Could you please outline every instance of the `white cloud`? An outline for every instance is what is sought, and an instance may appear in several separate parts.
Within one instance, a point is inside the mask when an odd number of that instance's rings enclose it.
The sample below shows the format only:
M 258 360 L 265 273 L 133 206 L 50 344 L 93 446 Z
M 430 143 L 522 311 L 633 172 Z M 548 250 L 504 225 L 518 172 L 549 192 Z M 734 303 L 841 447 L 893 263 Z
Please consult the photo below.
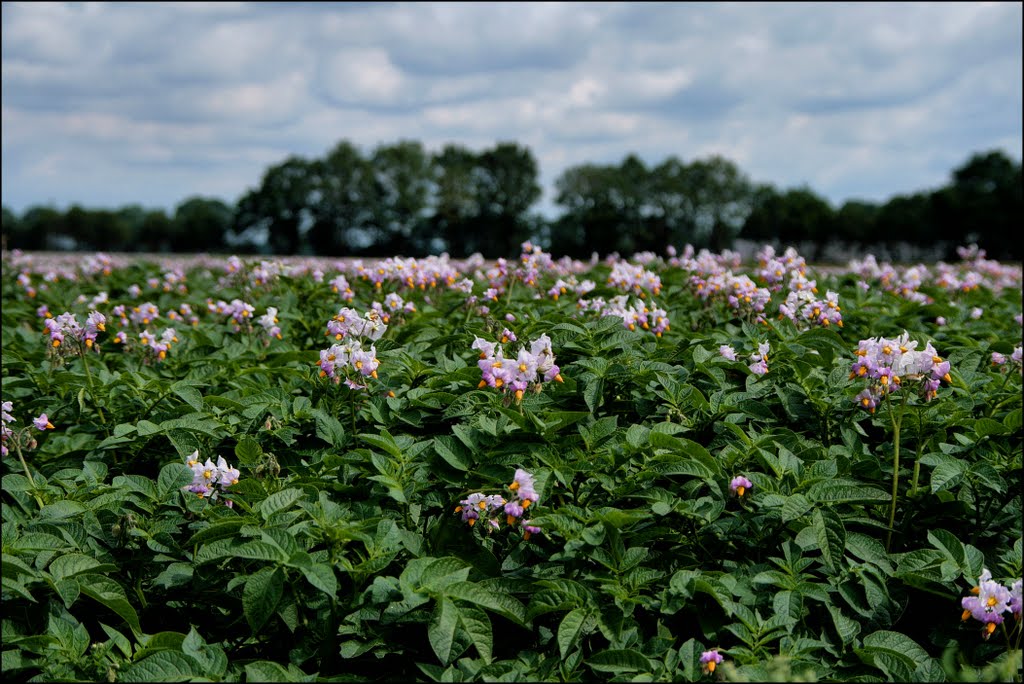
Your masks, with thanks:
M 267 168 L 290 155 L 319 157 L 344 138 L 364 150 L 403 139 L 418 140 L 432 151 L 451 141 L 477 150 L 504 140 L 527 145 L 537 158 L 550 207 L 552 182 L 565 168 L 583 162 L 616 163 L 633 151 L 653 165 L 674 154 L 687 161 L 716 152 L 733 160 L 753 179 L 786 187 L 805 182 L 837 203 L 854 194 L 876 200 L 938 184 L 973 152 L 998 147 L 1019 158 L 1021 146 L 1021 5 L 1017 3 L 696 4 L 692 3 L 283 3 L 6 3 L 2 3 L 3 203 L 17 210 L 55 198 L 59 204 L 149 201 L 172 207 L 187 195 L 213 192 L 233 203 Z

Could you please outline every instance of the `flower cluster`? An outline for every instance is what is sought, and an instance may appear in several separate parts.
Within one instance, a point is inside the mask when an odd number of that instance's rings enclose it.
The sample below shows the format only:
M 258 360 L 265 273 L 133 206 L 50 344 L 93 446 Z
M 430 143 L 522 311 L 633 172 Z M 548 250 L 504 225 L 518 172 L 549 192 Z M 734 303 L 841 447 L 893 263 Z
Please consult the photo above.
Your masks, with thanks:
M 598 298 L 588 301 L 583 299 L 579 300 L 577 306 L 584 311 L 590 310 L 599 312 L 602 317 L 609 316 L 615 316 L 621 318 L 626 329 L 633 331 L 638 327 L 651 332 L 657 337 L 661 337 L 663 333 L 670 329 L 668 314 L 666 310 L 659 307 L 652 301 L 649 306 L 641 300 L 632 305 L 628 304 L 628 295 L 620 295 L 611 298 L 606 304 L 603 299 Z
M 768 373 L 768 354 L 770 350 L 770 345 L 767 341 L 758 344 L 758 350 L 750 355 L 751 362 L 748 367 L 755 375 L 764 375 Z
M 332 336 L 339 341 L 349 337 L 360 337 L 375 341 L 379 339 L 386 331 L 387 325 L 378 312 L 372 309 L 361 316 L 355 311 L 347 307 L 342 307 L 336 316 L 328 322 L 326 335 Z
M 1022 347 L 1017 345 L 1009 357 L 1003 354 L 996 352 L 991 352 L 991 362 L 993 366 L 1000 367 L 1005 367 L 1011 370 L 1015 367 L 1019 373 L 1024 369 L 1022 365 Z
M 326 377 L 336 384 L 340 384 L 344 378 L 345 385 L 352 389 L 365 389 L 367 385 L 361 384 L 351 376 L 366 378 L 369 377 L 378 378 L 377 369 L 380 363 L 376 356 L 376 350 L 374 345 L 364 350 L 359 340 L 354 338 L 349 338 L 338 344 L 333 344 L 330 348 L 320 351 L 319 372 L 320 377 Z
M 230 467 L 222 455 L 215 466 L 208 457 L 204 463 L 200 463 L 198 449 L 188 457 L 187 462 L 193 473 L 193 483 L 182 488 L 186 491 L 197 494 L 199 498 L 209 497 L 211 501 L 218 499 L 218 491 L 215 487 L 220 486 L 220 492 L 227 492 L 228 487 L 238 483 L 240 476 L 239 470 Z M 225 504 L 230 508 L 234 503 L 230 500 L 225 500 Z
M 760 288 L 746 275 L 736 275 L 726 266 L 727 260 L 722 256 L 717 256 L 702 249 L 696 258 L 685 257 L 679 260 L 680 267 L 690 272 L 688 283 L 695 296 L 709 305 L 716 301 L 723 301 L 741 317 L 748 317 L 759 324 L 764 322 L 763 312 L 771 297 L 769 288 Z
M 993 580 L 991 572 L 984 568 L 977 585 L 971 589 L 972 596 L 963 598 L 961 602 L 963 610 L 962 621 L 973 618 L 983 624 L 982 635 L 987 640 L 995 630 L 1004 620 L 1004 613 L 1011 613 L 1018 622 L 1022 618 L 1022 580 L 1018 579 L 1008 587 Z
M 765 288 L 760 288 L 746 275 L 735 276 L 730 274 L 727 280 L 728 286 L 726 290 L 726 300 L 730 308 L 744 314 L 753 314 L 755 319 L 760 322 L 764 319 L 760 316 L 771 297 L 770 291 Z
M 319 376 L 327 378 L 336 384 L 344 383 L 351 389 L 364 389 L 368 386 L 359 381 L 368 377 L 378 378 L 377 369 L 380 363 L 376 357 L 376 347 L 371 344 L 367 350 L 363 348 L 363 341 L 377 341 L 387 329 L 387 325 L 376 310 L 367 311 L 363 317 L 353 310 L 346 307 L 341 309 L 337 315 L 328 322 L 326 335 L 334 337 L 337 342 L 327 349 L 320 351 Z
M 0 426 L 0 455 L 6 457 L 9 453 L 8 443 L 19 447 L 23 445 L 19 440 L 19 435 L 24 433 L 25 429 L 18 433 L 10 426 L 16 421 L 12 414 L 13 404 L 9 401 L 4 401 L 0 413 L 0 418 L 3 422 Z M 50 421 L 46 413 L 42 413 L 32 421 L 33 425 L 37 430 L 42 431 L 56 428 Z M 36 445 L 35 439 L 31 439 L 24 445 L 34 449 Z
M 236 298 L 229 303 L 219 300 L 215 302 L 211 299 L 207 299 L 207 308 L 208 312 L 228 317 L 235 333 L 241 332 L 244 325 L 247 329 L 251 329 L 251 320 L 255 310 L 254 306 Z
M 886 262 L 879 265 L 874 255 L 870 254 L 863 260 L 851 260 L 848 267 L 851 272 L 861 276 L 860 286 L 866 290 L 870 287 L 868 280 L 877 280 L 882 289 L 904 299 L 922 304 L 932 303 L 933 299 L 924 293 L 920 292 L 919 288 L 927 281 L 930 276 L 928 269 L 922 265 L 918 265 L 903 269 L 897 268 Z
M 552 287 L 547 290 L 547 295 L 557 301 L 560 296 L 572 292 L 579 296 L 583 296 L 593 290 L 596 286 L 594 282 L 590 280 L 585 280 L 578 282 L 575 276 L 569 276 L 568 279 L 558 278 Z
M 478 366 L 483 374 L 479 387 L 489 386 L 505 392 L 512 391 L 518 404 L 521 400 L 525 391 L 532 389 L 536 392 L 540 391 L 542 382 L 563 381 L 552 350 L 550 340 L 545 333 L 536 340 L 529 342 L 529 348 L 522 346 L 515 360 L 505 358 L 502 342 L 494 343 L 476 337 L 471 348 L 480 351 Z M 503 334 L 503 340 L 515 341 L 514 334 L 507 330 Z
M 45 332 L 49 337 L 51 348 L 62 354 L 79 354 L 85 349 L 93 349 L 98 332 L 105 330 L 106 317 L 97 311 L 92 311 L 89 315 L 84 326 L 80 325 L 75 314 L 67 312 L 60 314 L 56 318 L 50 317 L 47 310 L 47 317 L 44 322 Z M 69 346 L 64 343 L 69 340 L 78 344 Z
M 512 483 L 507 487 L 512 493 L 509 499 L 497 494 L 487 495 L 481 492 L 472 493 L 455 508 L 455 512 L 461 514 L 461 520 L 471 527 L 480 519 L 486 520 L 486 528 L 489 532 L 500 528 L 502 520 L 508 526 L 513 528 L 520 527 L 524 530 L 524 539 L 528 540 L 531 535 L 539 533 L 541 529 L 523 517 L 527 510 L 538 502 L 539 496 L 535 490 L 533 475 L 522 469 L 516 469 Z
M 143 327 L 148 326 L 160 317 L 159 307 L 150 302 L 146 302 L 141 305 L 133 307 L 127 315 L 127 319 L 136 326 Z M 125 307 L 115 307 L 114 313 L 121 317 L 121 327 L 127 327 L 128 323 L 125 319 Z
M 758 266 L 755 270 L 755 274 L 760 281 L 768 285 L 768 289 L 774 292 L 780 291 L 787 275 L 792 278 L 797 274 L 803 275 L 807 266 L 805 260 L 793 247 L 787 247 L 782 256 L 776 256 L 775 248 L 769 244 L 762 247 L 757 254 Z
M 864 378 L 870 382 L 869 386 L 857 395 L 856 400 L 866 410 L 874 412 L 881 398 L 904 387 L 916 387 L 924 400 L 928 401 L 935 397 L 942 380 L 951 382 L 949 362 L 942 360 L 929 341 L 922 351 L 916 351 L 917 342 L 910 339 L 905 331 L 901 336 L 894 339 L 874 338 L 860 341 L 856 354 L 858 358 L 852 365 L 849 379 Z
M 176 291 L 180 294 L 187 294 L 188 290 L 186 283 L 186 277 L 184 271 L 179 267 L 175 267 L 163 273 L 163 280 L 156 278 L 151 278 L 147 280 L 147 285 L 152 289 L 159 289 L 166 293 Z
M 180 320 L 184 322 L 188 322 L 191 326 L 195 327 L 199 325 L 199 320 L 188 303 L 182 303 L 178 310 L 170 310 L 167 314 L 168 320 L 175 321 Z
M 389 293 L 385 298 L 383 305 L 379 302 L 373 302 L 371 308 L 383 322 L 386 326 L 390 324 L 392 314 L 402 313 L 407 314 L 416 312 L 414 303 L 410 301 L 406 301 L 399 295 L 395 293 Z
M 607 285 L 630 292 L 641 298 L 646 298 L 646 290 L 656 295 L 660 294 L 662 284 L 659 276 L 640 265 L 635 265 L 622 261 L 613 264 L 611 273 L 608 278 Z
M 146 360 L 153 360 L 162 361 L 166 359 L 167 352 L 169 351 L 173 343 L 179 342 L 174 328 L 165 328 L 162 334 L 158 337 L 152 333 L 147 329 L 139 333 L 138 338 L 146 355 Z M 127 343 L 127 335 L 121 330 L 115 338 L 114 342 Z M 129 345 L 125 344 L 126 351 Z
M 354 294 L 347 279 L 344 275 L 340 274 L 335 278 L 328 282 L 329 283 L 333 292 L 341 295 L 342 299 L 347 302 L 351 302 L 354 297 Z
M 279 310 L 275 307 L 268 307 L 266 313 L 257 319 L 258 323 L 267 337 L 264 341 L 264 346 L 269 346 L 270 342 L 270 338 L 282 339 L 282 335 L 280 327 L 278 326 L 279 320 L 277 316 Z
M 764 342 L 758 344 L 758 348 L 756 352 L 752 353 L 749 358 L 750 362 L 748 365 L 749 370 L 756 375 L 765 375 L 768 371 L 768 355 L 770 351 L 770 343 Z M 726 359 L 734 362 L 739 360 L 735 349 L 730 345 L 719 345 L 719 354 Z
M 354 261 L 351 266 L 355 273 L 365 281 L 372 282 L 375 288 L 381 289 L 384 282 L 390 282 L 401 286 L 423 290 L 428 287 L 434 288 L 443 283 L 450 286 L 462 275 L 448 260 L 447 254 L 439 256 L 429 256 L 421 259 L 413 258 L 390 257 L 367 267 L 359 260 Z
M 843 326 L 842 316 L 837 293 L 828 291 L 824 300 L 817 296 L 812 289 L 801 288 L 789 292 L 785 301 L 779 308 L 779 318 L 789 318 L 799 330 L 807 329 L 808 325 L 816 325 L 824 327 L 835 325 L 839 327 Z
M 74 301 L 78 304 L 88 304 L 89 309 L 97 309 L 100 305 L 109 303 L 109 294 L 105 291 L 101 291 L 90 299 L 84 294 L 80 294 Z

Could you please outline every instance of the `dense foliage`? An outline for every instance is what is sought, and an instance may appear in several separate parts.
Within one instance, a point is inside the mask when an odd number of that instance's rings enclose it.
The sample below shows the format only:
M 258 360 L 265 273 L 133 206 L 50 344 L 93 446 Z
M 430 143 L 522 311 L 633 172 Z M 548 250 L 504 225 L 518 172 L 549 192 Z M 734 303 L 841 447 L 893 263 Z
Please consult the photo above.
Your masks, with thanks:
M 548 217 L 535 212 L 541 193 L 538 164 L 529 148 L 507 141 L 477 152 L 453 143 L 430 153 L 417 141 L 384 142 L 366 153 L 344 139 L 318 159 L 292 156 L 267 168 L 258 181 L 230 206 L 220 199 L 195 196 L 184 199 L 171 213 L 130 204 L 117 210 L 31 206 L 19 216 L 4 206 L 2 226 L 5 248 L 104 250 L 139 252 L 194 252 L 373 256 L 447 254 L 461 258 L 478 252 L 488 257 L 514 257 L 521 241 L 530 240 L 552 253 L 587 259 L 590 255 L 661 250 L 665 244 L 690 244 L 715 251 L 738 248 L 738 239 L 756 245 L 772 240 L 799 247 L 806 259 L 842 263 L 865 252 L 900 261 L 956 259 L 955 249 L 966 240 L 978 243 L 993 259 L 1021 261 L 1024 242 L 1005 238 L 1017 229 L 1024 207 L 1021 163 L 996 150 L 975 154 L 952 172 L 946 185 L 877 203 L 851 198 L 836 208 L 808 187 L 781 189 L 752 181 L 733 161 L 716 155 L 685 162 L 674 155 L 649 165 L 631 153 L 618 164 L 584 163 L 565 169 L 554 183 L 556 214 Z
M 733 253 L 685 250 L 579 263 L 525 243 L 520 259 L 250 260 L 210 257 L 152 262 L 3 253 L 3 672 L 18 681 L 744 681 L 1021 680 L 1021 272 L 966 248 L 959 262 L 899 267 L 870 258 L 827 271 L 810 268 L 795 250 L 762 249 L 752 264 Z

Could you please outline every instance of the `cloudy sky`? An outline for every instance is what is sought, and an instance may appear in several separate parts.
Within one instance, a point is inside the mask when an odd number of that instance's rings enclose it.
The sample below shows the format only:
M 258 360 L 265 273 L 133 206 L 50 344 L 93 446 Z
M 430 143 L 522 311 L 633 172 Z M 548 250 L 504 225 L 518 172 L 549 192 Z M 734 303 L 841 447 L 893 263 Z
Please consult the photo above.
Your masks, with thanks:
M 786 188 L 806 184 L 837 206 L 850 197 L 875 200 L 939 186 L 973 153 L 998 148 L 1020 161 L 1022 142 L 1022 3 L 1009 3 L 279 3 L 2 3 L 2 204 L 20 213 L 33 204 L 113 208 L 132 203 L 171 209 L 189 195 L 215 196 L 231 204 L 257 184 L 265 168 L 293 154 L 318 158 L 344 138 L 368 153 L 378 144 L 418 139 L 431 152 L 452 141 L 479 151 L 503 140 L 528 145 L 538 161 L 546 197 L 538 208 L 552 214 L 552 184 L 566 167 L 586 162 L 617 163 L 632 151 L 653 165 L 674 154 L 686 162 L 718 153 L 734 161 L 753 180 Z

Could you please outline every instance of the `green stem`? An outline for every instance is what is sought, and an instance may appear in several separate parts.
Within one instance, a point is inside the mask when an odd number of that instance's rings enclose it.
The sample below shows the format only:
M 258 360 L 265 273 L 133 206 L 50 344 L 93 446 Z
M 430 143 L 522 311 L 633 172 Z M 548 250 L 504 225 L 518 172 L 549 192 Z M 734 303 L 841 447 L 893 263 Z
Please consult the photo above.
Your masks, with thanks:
M 28 467 L 19 444 L 20 436 L 13 441 L 13 442 L 18 458 L 22 465 L 27 478 L 29 481 L 32 494 L 41 510 L 44 505 L 36 490 L 34 479 Z
M 900 405 L 900 409 L 898 417 L 894 410 L 888 391 L 885 396 L 893 427 L 893 472 L 890 513 L 886 546 L 887 553 L 891 551 L 891 546 L 897 505 L 900 462 L 900 431 L 902 419 L 903 402 Z
M 88 347 L 82 347 L 81 357 L 83 361 L 83 365 L 89 386 L 92 399 L 100 418 L 101 422 L 106 426 L 106 421 L 104 413 L 98 402 L 94 384 L 87 357 L 88 353 Z
M 922 421 L 922 410 L 919 406 L 917 413 L 918 419 L 918 441 L 914 465 L 912 482 L 910 494 L 912 498 L 916 495 L 918 485 L 920 469 L 920 462 L 923 444 L 922 437 L 923 430 Z
M 156 405 L 166 397 L 170 396 L 170 391 L 161 393 L 161 394 L 146 407 L 142 414 L 140 420 L 149 418 L 150 413 Z
M 514 274 L 509 274 L 508 286 L 506 294 L 506 299 L 505 304 L 507 308 L 510 304 L 515 283 L 517 279 Z

